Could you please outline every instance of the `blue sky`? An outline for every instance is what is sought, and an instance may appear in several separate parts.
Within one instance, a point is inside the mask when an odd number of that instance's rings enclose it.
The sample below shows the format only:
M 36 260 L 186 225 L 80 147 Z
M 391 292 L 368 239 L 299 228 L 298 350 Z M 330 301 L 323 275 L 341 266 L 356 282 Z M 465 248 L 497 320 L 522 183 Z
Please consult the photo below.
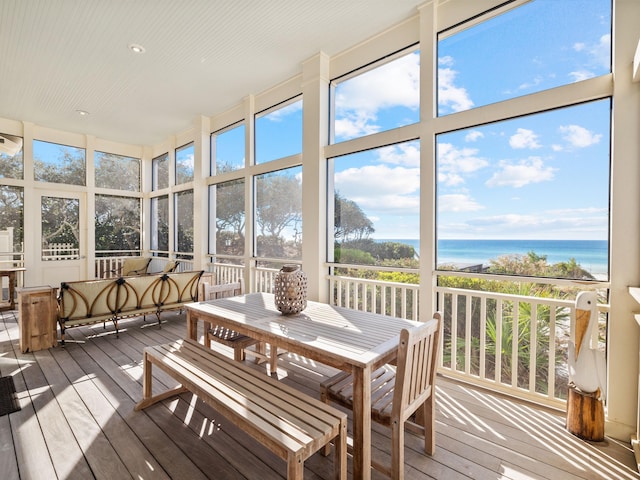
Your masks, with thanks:
M 607 239 L 608 227 L 609 101 L 599 102 L 448 134 L 438 137 L 438 238 L 522 238 Z M 610 2 L 603 0 L 537 0 L 471 28 L 440 39 L 438 49 L 438 112 L 444 115 L 587 79 L 610 71 Z M 342 195 L 357 202 L 374 223 L 376 238 L 418 238 L 419 152 L 415 142 L 340 158 L 336 162 L 335 185 Z M 336 142 L 416 122 L 419 116 L 419 54 L 413 52 L 383 67 L 339 84 L 336 93 Z
M 586 104 L 437 136 L 437 238 L 566 239 L 608 239 L 610 105 L 607 99 Z M 606 0 L 535 0 L 470 28 L 441 33 L 438 44 L 438 115 L 442 116 L 584 80 L 610 72 L 610 2 Z M 417 140 L 334 159 L 334 184 L 341 195 L 356 202 L 374 223 L 374 238 L 412 239 L 419 238 L 420 148 Z M 335 92 L 335 142 L 339 142 L 419 122 L 420 51 L 410 49 L 384 65 L 354 77 L 337 80 Z M 256 161 L 260 163 L 301 152 L 302 104 L 297 101 L 256 117 Z M 243 127 L 219 135 L 218 157 L 241 166 L 244 161 Z

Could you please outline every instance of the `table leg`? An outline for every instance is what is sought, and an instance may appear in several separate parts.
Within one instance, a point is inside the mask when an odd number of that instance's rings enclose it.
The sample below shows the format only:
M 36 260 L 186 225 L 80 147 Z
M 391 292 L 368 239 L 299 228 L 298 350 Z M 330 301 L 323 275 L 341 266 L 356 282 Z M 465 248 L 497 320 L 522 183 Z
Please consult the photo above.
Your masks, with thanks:
M 11 310 L 15 310 L 15 298 L 14 300 L 15 293 L 16 283 L 17 285 L 16 278 L 16 272 L 10 272 L 9 275 L 9 298 L 10 306 Z
M 369 480 L 371 477 L 371 369 L 354 367 L 353 372 L 354 385 L 353 386 L 353 466 L 354 478 Z
M 187 338 L 191 339 L 197 342 L 198 341 L 197 334 L 198 320 L 196 315 L 192 314 L 191 310 L 187 309 L 187 317 L 186 321 L 187 329 Z

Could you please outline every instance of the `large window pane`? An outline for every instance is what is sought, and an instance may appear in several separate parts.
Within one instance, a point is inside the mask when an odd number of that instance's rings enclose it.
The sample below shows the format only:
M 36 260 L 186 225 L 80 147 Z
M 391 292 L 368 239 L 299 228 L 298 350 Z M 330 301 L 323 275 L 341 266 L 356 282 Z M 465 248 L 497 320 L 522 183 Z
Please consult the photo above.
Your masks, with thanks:
M 255 120 L 255 163 L 261 163 L 301 153 L 302 149 L 302 112 L 303 104 L 301 99 L 256 115 Z
M 444 115 L 556 87 L 611 72 L 611 0 L 535 0 L 461 31 L 441 33 L 438 43 L 438 115 Z
M 95 195 L 96 204 L 95 221 L 95 247 L 97 251 L 112 250 L 122 251 L 127 250 L 140 250 L 141 246 L 140 224 L 141 220 L 141 204 L 140 199 L 105 195 Z
M 245 167 L 245 126 L 243 124 L 211 135 L 211 151 L 212 161 L 210 171 L 212 175 L 237 170 Z
M 610 100 L 599 101 L 445 134 L 437 136 L 437 265 L 441 268 L 488 270 L 493 273 L 503 273 L 572 278 L 608 278 Z
M 213 253 L 229 255 L 244 255 L 245 235 L 245 184 L 244 180 L 236 180 L 210 186 L 210 196 L 212 217 L 215 216 L 215 230 L 210 228 L 210 240 L 209 253 Z
M 23 140 L 21 137 L 5 134 L 0 134 L 0 178 L 4 178 L 23 179 Z
M 176 150 L 176 162 L 175 171 L 176 185 L 177 185 L 193 181 L 194 175 L 194 144 L 190 144 L 177 149 Z
M 256 201 L 256 223 L 255 228 L 256 250 L 257 256 L 262 257 L 290 259 L 301 259 L 302 233 L 302 167 L 297 167 L 261 175 L 255 177 Z
M 43 196 L 41 204 L 42 239 L 42 260 L 70 260 L 79 259 L 79 214 L 79 200 L 73 199 Z
M 340 263 L 413 267 L 417 267 L 416 256 L 419 250 L 420 153 L 418 140 L 343 156 L 329 160 L 330 171 L 333 171 L 334 195 L 333 199 L 334 217 L 333 240 L 328 243 L 335 248 L 329 254 L 329 260 Z
M 419 103 L 420 66 L 419 51 L 413 51 L 358 75 L 332 82 L 334 110 L 332 143 L 384 131 L 418 122 L 420 118 Z
M 152 160 L 152 190 L 156 191 L 162 189 L 169 187 L 169 161 L 168 154 L 166 153 L 162 155 L 157 157 Z
M 169 205 L 168 196 L 163 196 L 159 197 L 155 197 L 151 199 L 151 235 L 150 244 L 151 250 L 165 252 L 169 252 Z
M 34 155 L 34 172 L 35 180 L 40 181 L 76 185 L 86 185 L 86 154 L 85 149 L 35 140 L 33 143 Z
M 175 209 L 174 214 L 175 218 L 174 225 L 176 226 L 175 239 L 176 251 L 184 253 L 193 253 L 193 191 L 189 190 L 175 194 Z
M 140 159 L 102 152 L 95 152 L 95 181 L 96 187 L 107 188 L 131 191 L 140 191 Z
M 0 186 L 0 252 L 4 253 L 15 252 L 23 252 L 24 225 L 24 195 L 23 188 L 10 186 Z M 13 260 L 12 256 L 8 256 L 0 255 L 0 264 L 5 261 Z

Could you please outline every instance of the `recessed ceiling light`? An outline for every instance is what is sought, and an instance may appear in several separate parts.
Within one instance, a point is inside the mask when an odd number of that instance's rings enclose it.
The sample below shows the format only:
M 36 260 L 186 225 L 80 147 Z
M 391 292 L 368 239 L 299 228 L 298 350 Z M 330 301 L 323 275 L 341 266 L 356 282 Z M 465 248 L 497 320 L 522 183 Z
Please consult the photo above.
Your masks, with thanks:
M 89 114 L 89 112 L 82 110 L 76 110 L 77 113 L 81 116 L 88 116 Z
M 138 44 L 130 44 L 128 47 L 132 52 L 140 54 L 145 52 L 146 51 L 144 47 Z

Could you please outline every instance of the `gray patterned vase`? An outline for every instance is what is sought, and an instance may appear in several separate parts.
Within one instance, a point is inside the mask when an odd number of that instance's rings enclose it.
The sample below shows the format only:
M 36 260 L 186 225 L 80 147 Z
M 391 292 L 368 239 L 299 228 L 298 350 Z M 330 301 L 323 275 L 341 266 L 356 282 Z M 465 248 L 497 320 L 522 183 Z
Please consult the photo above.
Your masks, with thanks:
M 277 309 L 285 315 L 294 314 L 298 313 L 305 309 L 307 305 L 307 275 L 301 270 L 299 265 L 292 264 L 288 264 L 283 266 L 275 278 L 275 304 Z

